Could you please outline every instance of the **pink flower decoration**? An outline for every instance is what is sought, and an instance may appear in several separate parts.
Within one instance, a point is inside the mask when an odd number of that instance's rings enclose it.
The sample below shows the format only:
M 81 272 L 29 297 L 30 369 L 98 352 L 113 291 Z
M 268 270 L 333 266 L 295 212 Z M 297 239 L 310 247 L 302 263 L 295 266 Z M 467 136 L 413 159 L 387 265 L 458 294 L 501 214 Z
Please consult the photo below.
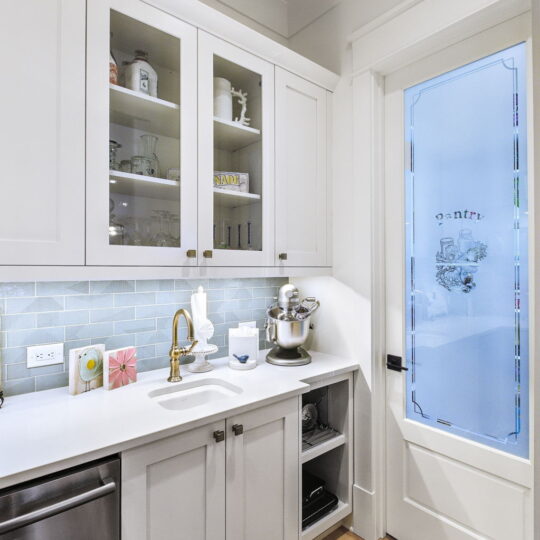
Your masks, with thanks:
M 109 374 L 110 388 L 113 389 L 121 387 L 137 380 L 136 359 L 136 351 L 134 347 L 130 347 L 130 348 L 118 351 L 115 355 L 110 354 L 109 361 Z

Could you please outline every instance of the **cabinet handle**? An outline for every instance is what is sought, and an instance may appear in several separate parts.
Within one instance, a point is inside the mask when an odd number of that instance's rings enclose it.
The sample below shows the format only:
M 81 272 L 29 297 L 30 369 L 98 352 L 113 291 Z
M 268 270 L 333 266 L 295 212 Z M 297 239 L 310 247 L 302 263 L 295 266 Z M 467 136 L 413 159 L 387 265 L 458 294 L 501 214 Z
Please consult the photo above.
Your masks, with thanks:
M 211 250 L 204 250 L 203 253 L 203 257 L 206 258 L 212 258 L 213 256 L 213 251 Z
M 278 258 L 280 259 L 278 260 L 286 261 L 288 257 L 287 258 L 287 253 L 279 253 Z
M 224 441 L 225 437 L 225 434 L 223 430 L 217 430 L 213 432 L 213 436 L 216 442 L 220 442 Z
M 81 506 L 81 505 L 101 498 L 115 492 L 117 488 L 116 482 L 110 478 L 105 478 L 100 486 L 89 490 L 83 493 L 72 496 L 49 505 L 15 517 L 4 521 L 0 522 L 0 535 L 16 530 L 59 514 L 68 510 Z M 23 536 L 15 535 L 18 538 L 25 536 L 23 532 Z
M 187 249 L 186 256 L 189 258 L 196 258 L 197 254 L 197 251 L 194 249 L 189 249 L 188 251 Z
M 243 434 L 243 425 L 241 424 L 235 424 L 232 426 L 232 430 L 236 436 Z

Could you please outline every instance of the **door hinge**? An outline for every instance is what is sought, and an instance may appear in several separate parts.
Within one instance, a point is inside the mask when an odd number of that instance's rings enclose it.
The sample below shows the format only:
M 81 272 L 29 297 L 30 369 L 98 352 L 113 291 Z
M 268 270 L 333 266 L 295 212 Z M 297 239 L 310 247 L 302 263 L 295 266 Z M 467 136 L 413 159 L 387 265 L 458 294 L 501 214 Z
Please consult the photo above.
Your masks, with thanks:
M 387 369 L 399 372 L 405 371 L 409 371 L 407 367 L 402 366 L 402 358 L 399 356 L 387 354 L 387 360 L 386 365 Z

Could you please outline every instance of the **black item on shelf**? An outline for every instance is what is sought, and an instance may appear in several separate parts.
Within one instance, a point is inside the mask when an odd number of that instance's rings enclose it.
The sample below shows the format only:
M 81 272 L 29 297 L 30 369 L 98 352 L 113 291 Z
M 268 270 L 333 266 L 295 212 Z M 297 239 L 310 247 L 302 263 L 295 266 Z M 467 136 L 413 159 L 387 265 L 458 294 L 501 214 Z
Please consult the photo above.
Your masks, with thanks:
M 323 488 L 322 494 L 311 501 L 302 505 L 302 529 L 306 528 L 334 510 L 338 504 L 338 498 L 334 495 Z
M 303 471 L 302 480 L 302 503 L 304 504 L 309 502 L 315 499 L 322 494 L 325 486 L 325 481 L 316 476 L 311 474 L 306 471 Z
M 301 414 L 302 422 L 302 433 L 313 429 L 317 426 L 318 416 L 318 406 L 314 403 L 306 403 L 302 408 Z

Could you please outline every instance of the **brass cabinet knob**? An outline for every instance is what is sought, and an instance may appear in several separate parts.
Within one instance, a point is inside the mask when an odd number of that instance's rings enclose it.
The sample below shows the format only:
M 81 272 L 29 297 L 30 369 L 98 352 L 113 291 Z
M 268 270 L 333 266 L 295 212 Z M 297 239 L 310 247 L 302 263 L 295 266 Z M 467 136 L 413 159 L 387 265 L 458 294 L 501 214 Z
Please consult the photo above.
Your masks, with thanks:
M 222 430 L 217 430 L 213 432 L 213 436 L 216 442 L 220 442 L 224 441 L 225 437 L 225 432 Z
M 212 258 L 213 256 L 213 251 L 211 250 L 204 250 L 203 253 L 203 257 L 206 258 Z
M 187 249 L 186 256 L 189 258 L 196 258 L 197 254 L 197 251 L 194 249 L 189 249 L 188 251 Z
M 241 424 L 235 424 L 232 426 L 232 430 L 236 436 L 243 434 L 243 425 Z
M 278 258 L 283 261 L 287 260 L 287 253 L 279 253 Z

